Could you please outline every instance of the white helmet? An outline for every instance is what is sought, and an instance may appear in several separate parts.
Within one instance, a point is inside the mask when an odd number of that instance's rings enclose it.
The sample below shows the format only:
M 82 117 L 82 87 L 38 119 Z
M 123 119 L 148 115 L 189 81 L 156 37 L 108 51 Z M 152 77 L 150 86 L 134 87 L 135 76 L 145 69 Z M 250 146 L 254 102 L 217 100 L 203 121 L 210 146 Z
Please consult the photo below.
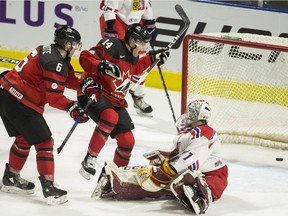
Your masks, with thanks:
M 194 122 L 198 120 L 204 120 L 208 122 L 209 119 L 211 114 L 210 111 L 210 107 L 208 103 L 204 100 L 195 100 L 191 102 L 188 105 L 186 110 L 187 116 L 191 121 L 192 122 Z

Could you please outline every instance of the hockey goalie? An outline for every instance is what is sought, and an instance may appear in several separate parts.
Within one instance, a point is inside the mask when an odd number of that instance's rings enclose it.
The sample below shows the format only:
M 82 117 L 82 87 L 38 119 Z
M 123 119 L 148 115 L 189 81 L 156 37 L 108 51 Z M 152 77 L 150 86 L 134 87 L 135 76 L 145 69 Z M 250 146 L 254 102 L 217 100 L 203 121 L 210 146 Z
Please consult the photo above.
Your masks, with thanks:
M 149 165 L 143 166 L 118 167 L 112 162 L 106 162 L 98 181 L 98 183 L 92 195 L 92 197 L 134 200 L 149 198 L 171 197 L 175 198 L 183 207 L 190 210 L 198 215 L 206 212 L 211 202 L 218 200 L 222 195 L 227 186 L 228 170 L 227 166 L 221 158 L 221 142 L 215 130 L 207 124 L 210 117 L 210 108 L 208 103 L 203 100 L 194 100 L 187 107 L 186 113 L 180 116 L 176 123 L 180 133 L 173 139 L 173 149 L 168 152 L 157 150 L 142 155 L 149 160 Z

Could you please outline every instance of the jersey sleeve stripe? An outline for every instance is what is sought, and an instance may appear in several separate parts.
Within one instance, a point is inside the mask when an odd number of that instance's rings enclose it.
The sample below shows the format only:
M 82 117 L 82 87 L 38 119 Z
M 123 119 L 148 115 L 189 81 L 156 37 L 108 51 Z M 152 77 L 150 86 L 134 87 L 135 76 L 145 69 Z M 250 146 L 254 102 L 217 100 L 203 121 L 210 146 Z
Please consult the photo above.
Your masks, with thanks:
M 63 91 L 55 89 L 47 88 L 46 87 L 46 91 L 50 93 L 58 93 L 62 94 L 63 92 Z

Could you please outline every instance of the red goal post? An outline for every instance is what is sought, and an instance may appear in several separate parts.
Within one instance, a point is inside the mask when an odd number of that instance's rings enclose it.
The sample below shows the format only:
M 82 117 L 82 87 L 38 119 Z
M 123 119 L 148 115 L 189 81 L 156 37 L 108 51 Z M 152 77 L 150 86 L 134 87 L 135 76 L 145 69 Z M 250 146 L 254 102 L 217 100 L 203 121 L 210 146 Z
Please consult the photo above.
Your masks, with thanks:
M 276 37 L 251 34 L 231 33 L 213 33 L 209 34 L 190 34 L 185 36 L 183 43 L 182 81 L 181 104 L 181 112 L 184 113 L 187 105 L 191 100 L 198 99 L 206 99 L 210 104 L 212 114 L 210 124 L 215 128 L 222 138 L 223 142 L 255 144 L 270 147 L 284 149 L 288 149 L 288 39 Z

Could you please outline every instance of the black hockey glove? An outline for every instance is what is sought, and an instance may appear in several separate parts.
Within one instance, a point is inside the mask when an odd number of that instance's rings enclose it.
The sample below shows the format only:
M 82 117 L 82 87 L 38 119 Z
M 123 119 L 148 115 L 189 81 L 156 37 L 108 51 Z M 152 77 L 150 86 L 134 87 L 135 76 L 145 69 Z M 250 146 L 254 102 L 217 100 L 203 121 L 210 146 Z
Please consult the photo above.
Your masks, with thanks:
M 159 59 L 159 61 L 157 65 L 160 66 L 164 64 L 167 60 L 167 58 L 168 58 L 170 54 L 169 49 L 165 48 L 165 49 L 152 50 L 147 53 L 149 54 L 152 61 L 153 62 L 157 60 L 155 59 Z
M 157 35 L 157 31 L 155 23 L 155 22 L 154 18 L 153 20 L 143 20 L 143 25 L 147 30 L 149 33 L 151 37 L 151 42 L 153 43 L 156 39 Z
M 66 106 L 66 109 L 68 113 L 75 121 L 76 121 L 79 117 L 80 121 L 79 123 L 83 123 L 88 121 L 89 119 L 88 115 L 85 112 L 81 106 L 80 107 L 77 101 L 74 101 L 72 102 Z
M 118 34 L 117 31 L 108 29 L 106 28 L 104 31 L 104 35 L 103 33 L 104 38 L 111 37 L 118 38 Z
M 90 97 L 94 94 L 95 96 L 95 102 L 99 101 L 101 96 L 102 90 L 102 86 L 94 81 L 94 79 L 90 77 L 85 77 L 87 78 L 83 79 L 80 85 L 81 90 L 82 92 Z
M 98 71 L 102 74 L 108 75 L 118 80 L 121 80 L 122 76 L 121 70 L 119 66 L 118 65 L 113 63 L 106 60 L 102 60 L 100 64 L 98 66 Z

